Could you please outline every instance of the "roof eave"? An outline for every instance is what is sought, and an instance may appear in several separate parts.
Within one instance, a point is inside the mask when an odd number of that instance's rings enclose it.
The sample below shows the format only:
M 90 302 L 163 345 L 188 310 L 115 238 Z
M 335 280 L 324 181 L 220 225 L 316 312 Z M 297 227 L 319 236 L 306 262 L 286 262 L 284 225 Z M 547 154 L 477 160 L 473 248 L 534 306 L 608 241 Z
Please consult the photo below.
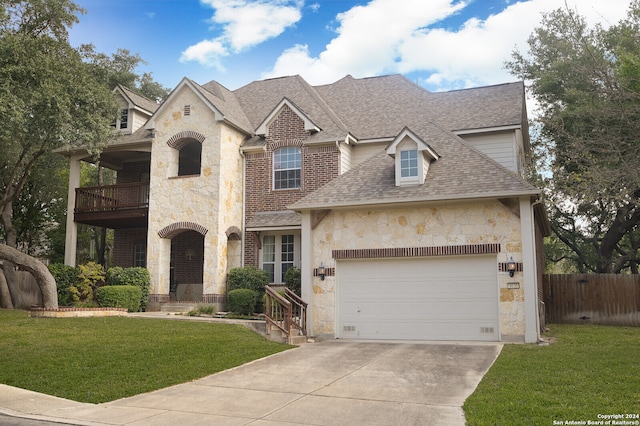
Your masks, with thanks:
M 541 197 L 542 191 L 535 189 L 525 191 L 503 191 L 490 193 L 476 194 L 478 193 L 463 194 L 452 196 L 447 195 L 408 199 L 404 198 L 380 200 L 375 201 L 369 200 L 344 202 L 324 204 L 320 203 L 316 204 L 305 204 L 299 207 L 294 204 L 287 206 L 287 208 L 298 212 L 321 209 L 334 209 L 360 207 L 386 207 L 390 205 L 397 204 L 401 205 L 450 202 L 507 198 L 531 197 L 537 199 Z

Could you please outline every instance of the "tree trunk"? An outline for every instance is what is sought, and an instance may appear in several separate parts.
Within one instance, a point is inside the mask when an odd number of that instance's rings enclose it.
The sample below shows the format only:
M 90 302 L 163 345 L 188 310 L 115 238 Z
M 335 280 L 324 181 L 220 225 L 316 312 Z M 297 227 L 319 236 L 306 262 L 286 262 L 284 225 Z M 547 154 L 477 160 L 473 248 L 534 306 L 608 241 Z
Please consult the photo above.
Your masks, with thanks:
M 4 273 L 4 271 L 0 268 L 0 308 L 5 309 L 13 309 L 13 305 L 11 296 Z
M 623 207 L 619 208 L 612 223 L 600 242 L 598 253 L 599 257 L 596 266 L 596 273 L 609 273 L 613 272 L 613 254 L 623 237 L 633 229 L 640 221 L 640 211 L 634 203 L 629 203 Z
M 0 244 L 0 259 L 11 262 L 32 274 L 38 285 L 42 294 L 43 304 L 44 308 L 58 309 L 57 290 L 56 281 L 46 266 L 37 259 L 4 244 Z
M 10 262 L 5 260 L 3 263 L 3 282 L 0 282 L 0 287 L 5 286 L 9 294 L 8 304 L 13 308 L 15 306 L 14 301 L 19 304 L 18 297 L 19 290 L 16 285 L 16 281 L 15 266 Z M 15 249 L 17 245 L 17 233 L 13 225 L 12 218 L 13 211 L 12 206 L 12 201 L 8 201 L 3 207 L 0 216 L 5 233 L 6 244 Z

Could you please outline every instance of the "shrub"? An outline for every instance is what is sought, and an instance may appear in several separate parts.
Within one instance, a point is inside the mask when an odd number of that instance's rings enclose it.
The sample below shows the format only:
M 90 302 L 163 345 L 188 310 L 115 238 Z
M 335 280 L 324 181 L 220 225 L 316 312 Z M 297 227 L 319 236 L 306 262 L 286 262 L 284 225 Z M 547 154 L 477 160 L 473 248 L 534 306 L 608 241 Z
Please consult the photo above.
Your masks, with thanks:
M 295 267 L 291 267 L 286 271 L 285 276 L 285 281 L 287 288 L 288 288 L 299 296 L 301 296 L 301 272 L 299 268 Z
M 259 294 L 253 290 L 244 288 L 229 290 L 227 297 L 227 310 L 242 315 L 250 315 L 254 313 Z
M 249 289 L 257 292 L 258 296 L 258 300 L 255 308 L 256 312 L 260 312 L 264 310 L 261 296 L 265 293 L 264 287 L 269 283 L 269 276 L 266 271 L 251 266 L 236 268 L 231 269 L 228 274 L 228 291 L 239 289 Z
M 56 282 L 58 302 L 59 306 L 69 306 L 73 303 L 73 298 L 70 291 L 70 287 L 80 282 L 80 272 L 78 268 L 58 263 L 47 265 Z
M 112 307 L 125 308 L 130 312 L 136 312 L 140 310 L 141 291 L 140 287 L 129 285 L 123 285 L 119 286 L 104 286 L 97 289 L 95 293 L 96 300 L 101 307 Z
M 113 267 L 108 269 L 106 276 L 106 284 L 109 286 L 114 286 L 131 285 L 139 287 L 141 291 L 140 310 L 144 310 L 147 306 L 150 283 L 150 276 L 148 271 L 146 268 L 138 267 L 127 268 L 117 267 Z
M 231 269 L 228 274 L 228 290 L 243 289 L 249 289 L 257 292 L 260 294 L 264 293 L 264 288 L 269 282 L 269 276 L 266 271 L 250 266 L 245 267 Z
M 79 272 L 79 282 L 68 287 L 75 305 L 81 304 L 83 305 L 91 304 L 94 298 L 94 291 L 100 286 L 104 284 L 105 274 L 103 266 L 94 262 L 88 262 L 87 264 L 78 266 Z

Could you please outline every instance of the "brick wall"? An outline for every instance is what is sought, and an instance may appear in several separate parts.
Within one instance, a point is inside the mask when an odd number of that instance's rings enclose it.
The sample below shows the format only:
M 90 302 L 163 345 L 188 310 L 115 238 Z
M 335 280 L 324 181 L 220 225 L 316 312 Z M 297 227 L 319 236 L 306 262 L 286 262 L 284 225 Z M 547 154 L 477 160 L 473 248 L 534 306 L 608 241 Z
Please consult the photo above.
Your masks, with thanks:
M 287 206 L 299 200 L 317 189 L 339 175 L 339 151 L 335 144 L 315 147 L 302 146 L 309 135 L 304 129 L 304 122 L 286 105 L 281 112 L 269 126 L 265 152 L 246 155 L 246 220 L 249 221 L 257 212 L 286 210 Z M 302 156 L 301 187 L 296 189 L 273 190 L 272 176 L 273 151 L 288 146 L 300 147 Z M 245 265 L 259 266 L 256 236 L 248 231 L 245 235 Z
M 146 172 L 147 176 L 150 172 L 150 161 L 141 161 L 139 162 L 132 162 L 124 163 L 122 169 L 118 171 L 117 176 L 117 184 L 131 183 L 136 182 L 140 182 L 142 174 Z
M 138 244 L 144 244 L 146 247 L 147 237 L 147 228 L 127 228 L 125 229 L 114 229 L 114 236 L 113 261 L 113 266 L 129 267 L 133 267 L 134 257 L 134 246 Z
M 176 283 L 185 284 L 196 284 L 203 283 L 204 242 L 203 236 L 199 233 L 195 231 L 187 231 L 179 234 L 172 239 L 171 244 L 172 257 L 174 270 L 174 279 Z

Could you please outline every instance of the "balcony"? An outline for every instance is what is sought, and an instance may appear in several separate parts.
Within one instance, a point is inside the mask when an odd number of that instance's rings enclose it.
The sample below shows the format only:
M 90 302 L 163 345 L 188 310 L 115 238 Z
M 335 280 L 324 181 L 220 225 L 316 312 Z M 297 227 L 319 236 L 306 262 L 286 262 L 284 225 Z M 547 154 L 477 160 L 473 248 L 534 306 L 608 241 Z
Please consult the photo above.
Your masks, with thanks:
M 78 223 L 115 229 L 147 227 L 149 194 L 149 182 L 137 182 L 124 184 L 90 187 L 76 188 L 76 193 L 74 213 L 74 221 Z

